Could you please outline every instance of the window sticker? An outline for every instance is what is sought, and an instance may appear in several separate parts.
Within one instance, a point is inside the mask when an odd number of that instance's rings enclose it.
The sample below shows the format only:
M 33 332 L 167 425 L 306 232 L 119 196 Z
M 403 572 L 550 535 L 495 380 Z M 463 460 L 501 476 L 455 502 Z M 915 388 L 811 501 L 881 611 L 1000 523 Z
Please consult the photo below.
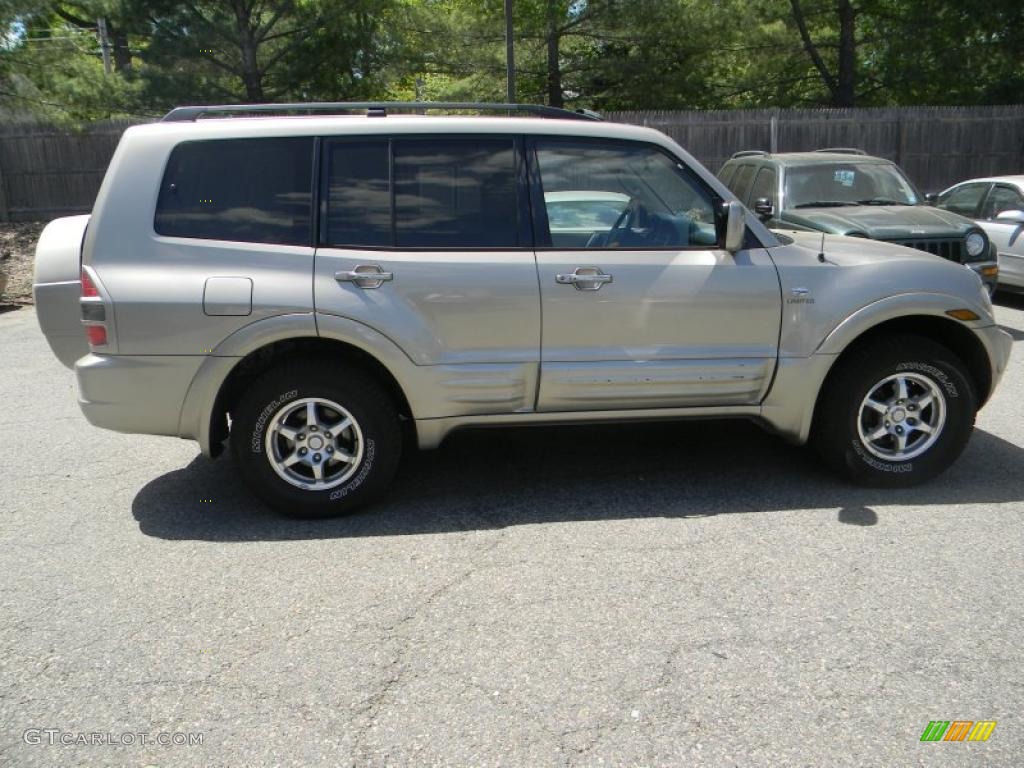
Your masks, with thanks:
M 844 187 L 851 187 L 854 185 L 855 175 L 855 171 L 851 170 L 836 170 L 834 173 L 834 180 Z

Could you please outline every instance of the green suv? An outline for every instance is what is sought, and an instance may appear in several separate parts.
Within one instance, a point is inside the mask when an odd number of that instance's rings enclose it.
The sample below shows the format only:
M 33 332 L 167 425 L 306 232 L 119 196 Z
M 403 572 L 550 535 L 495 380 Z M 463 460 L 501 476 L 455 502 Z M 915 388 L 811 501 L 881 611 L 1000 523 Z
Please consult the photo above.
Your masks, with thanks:
M 860 150 L 843 148 L 794 153 L 770 153 L 758 150 L 738 152 L 717 173 L 722 182 L 772 229 L 813 231 L 879 240 L 928 252 L 965 265 L 977 272 L 991 293 L 995 288 L 998 272 L 995 250 L 984 231 L 967 217 L 929 206 L 897 165 L 885 159 L 869 156 Z

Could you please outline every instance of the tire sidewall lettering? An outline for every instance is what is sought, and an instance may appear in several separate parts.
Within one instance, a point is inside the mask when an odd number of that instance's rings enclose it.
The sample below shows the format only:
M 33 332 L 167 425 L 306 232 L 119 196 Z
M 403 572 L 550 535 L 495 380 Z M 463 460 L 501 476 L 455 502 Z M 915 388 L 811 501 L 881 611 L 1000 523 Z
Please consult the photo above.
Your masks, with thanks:
M 896 366 L 896 371 L 907 371 L 916 372 L 928 376 L 938 383 L 943 389 L 947 397 L 954 398 L 959 398 L 960 394 L 955 382 L 954 382 L 940 369 L 930 364 L 915 362 L 904 362 Z
M 858 438 L 854 438 L 851 442 L 854 451 L 863 462 L 875 470 L 888 473 L 899 474 L 910 473 L 914 471 L 914 467 L 913 462 L 892 463 L 880 461 L 868 453 L 861 444 Z
M 251 437 L 250 446 L 252 453 L 259 454 L 263 452 L 263 435 L 266 424 L 271 415 L 283 405 L 288 402 L 298 397 L 298 390 L 294 389 L 284 393 L 269 403 L 260 413 L 255 422 L 253 431 Z
M 375 442 L 371 439 L 367 439 L 364 454 L 363 463 L 356 475 L 347 483 L 339 488 L 332 490 L 329 496 L 330 501 L 337 501 L 344 498 L 349 494 L 358 489 L 364 482 L 372 470 L 375 456 Z

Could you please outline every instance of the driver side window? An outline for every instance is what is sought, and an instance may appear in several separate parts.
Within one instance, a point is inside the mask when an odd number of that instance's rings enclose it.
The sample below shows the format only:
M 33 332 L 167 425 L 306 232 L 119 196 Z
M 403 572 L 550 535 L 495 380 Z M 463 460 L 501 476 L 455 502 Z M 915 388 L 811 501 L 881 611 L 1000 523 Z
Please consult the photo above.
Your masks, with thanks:
M 543 197 L 543 210 L 538 217 L 539 243 L 558 249 L 607 249 L 710 248 L 717 244 L 715 206 L 713 198 L 677 160 L 649 145 L 620 142 L 558 141 L 539 140 L 536 145 L 536 155 Z

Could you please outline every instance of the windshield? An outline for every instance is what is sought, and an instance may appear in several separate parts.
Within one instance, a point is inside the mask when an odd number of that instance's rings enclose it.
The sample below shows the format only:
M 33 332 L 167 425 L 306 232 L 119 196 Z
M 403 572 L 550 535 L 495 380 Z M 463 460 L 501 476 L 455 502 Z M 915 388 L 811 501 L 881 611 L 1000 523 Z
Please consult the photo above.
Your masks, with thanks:
M 785 175 L 785 208 L 825 206 L 870 205 L 915 205 L 919 202 L 917 192 L 895 165 L 875 163 L 859 163 L 855 161 L 818 164 L 788 169 Z

